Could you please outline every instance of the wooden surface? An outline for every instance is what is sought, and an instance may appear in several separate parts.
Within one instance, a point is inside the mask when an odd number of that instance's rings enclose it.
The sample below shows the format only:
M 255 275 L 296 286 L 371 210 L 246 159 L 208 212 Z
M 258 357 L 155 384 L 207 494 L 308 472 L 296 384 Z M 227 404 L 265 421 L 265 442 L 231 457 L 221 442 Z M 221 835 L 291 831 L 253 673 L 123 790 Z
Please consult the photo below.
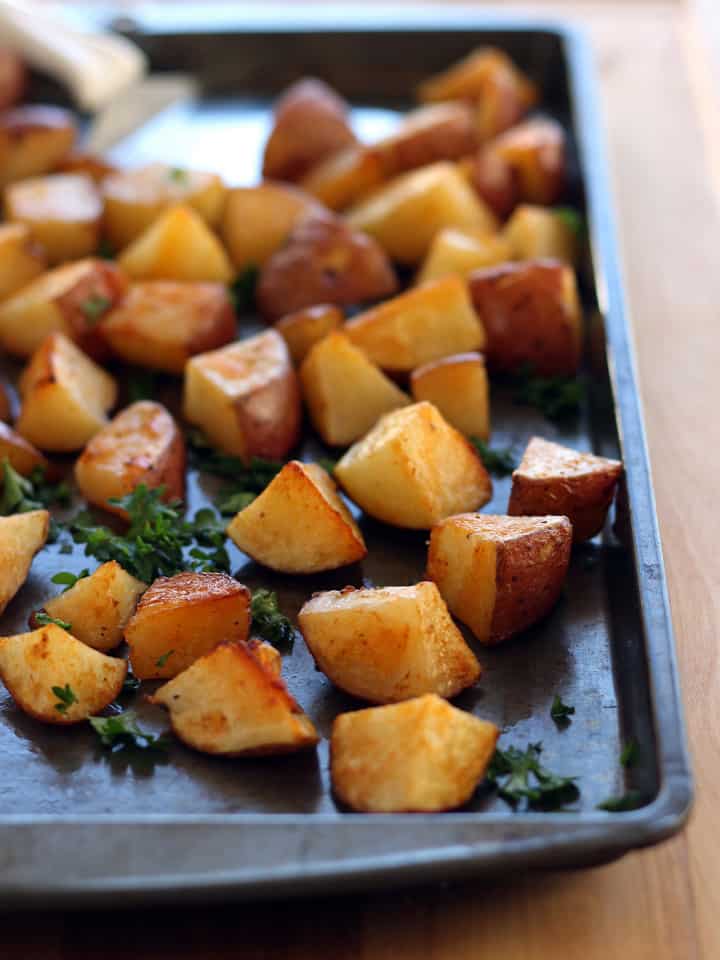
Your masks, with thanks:
M 310 960 L 495 960 L 715 960 L 720 957 L 720 870 L 715 827 L 720 790 L 720 686 L 716 637 L 720 636 L 720 515 L 716 503 L 717 471 L 720 475 L 720 422 L 714 402 L 719 378 L 720 231 L 718 175 L 706 167 L 717 148 L 717 101 L 708 81 L 706 37 L 680 3 L 561 3 L 523 7 L 571 14 L 590 29 L 598 53 L 625 268 L 636 337 L 640 375 L 697 781 L 697 802 L 690 828 L 680 837 L 654 850 L 633 854 L 612 865 L 586 872 L 513 877 L 501 883 L 485 881 L 446 889 L 288 904 L 171 909 L 125 915 L 39 915 L 2 918 L 0 953 L 5 960 L 164 959 L 184 957 Z

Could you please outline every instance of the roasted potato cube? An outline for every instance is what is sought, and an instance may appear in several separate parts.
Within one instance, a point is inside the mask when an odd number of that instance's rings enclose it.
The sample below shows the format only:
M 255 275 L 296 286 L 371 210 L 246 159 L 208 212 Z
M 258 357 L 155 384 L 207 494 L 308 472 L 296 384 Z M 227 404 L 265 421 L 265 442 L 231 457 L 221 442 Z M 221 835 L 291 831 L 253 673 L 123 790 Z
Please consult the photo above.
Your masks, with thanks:
M 577 234 L 573 228 L 552 210 L 532 205 L 520 205 L 515 210 L 503 229 L 503 235 L 509 244 L 512 252 L 511 260 L 528 260 L 546 258 L 557 259 L 573 265 L 577 262 L 579 250 Z
M 313 346 L 332 331 L 340 328 L 344 321 L 344 315 L 337 306 L 329 304 L 319 304 L 286 315 L 275 323 L 275 328 L 285 339 L 293 362 L 296 366 L 300 365 Z
M 289 693 L 281 679 L 270 671 L 247 644 L 225 642 L 197 660 L 180 675 L 158 689 L 154 695 L 148 698 L 150 702 L 168 707 L 172 727 L 178 738 L 191 747 L 202 752 L 229 756 L 256 755 L 292 752 L 315 746 L 320 739 L 312 723 Z
M 271 256 L 262 268 L 256 291 L 257 306 L 267 319 L 277 319 L 287 313 L 320 303 L 353 305 L 393 294 L 397 288 L 397 279 L 392 266 L 382 249 L 372 238 L 350 228 L 338 218 L 328 213 L 309 214 L 293 228 L 284 247 Z
M 574 542 L 581 542 L 591 538 L 601 531 L 622 471 L 622 465 L 619 461 L 576 451 L 538 437 L 533 437 L 529 442 L 519 466 L 512 475 L 512 487 L 508 509 L 509 514 L 515 516 L 542 516 L 551 514 L 567 516 L 571 520 Z
M 44 546 L 48 535 L 50 514 L 45 509 L 0 517 L 0 613 L 2 613 L 26 580 L 35 554 Z
M 183 405 L 185 418 L 202 429 L 213 445 L 227 453 L 238 456 L 248 461 L 254 456 L 283 459 L 298 441 L 301 418 L 300 390 L 285 342 L 274 329 L 191 359 L 186 366 Z
M 465 103 L 456 102 L 437 104 L 421 107 L 407 114 L 396 131 L 376 144 L 374 148 L 380 157 L 383 169 L 383 178 L 388 179 L 401 173 L 439 161 L 457 159 L 473 152 L 476 146 L 476 136 L 473 109 Z
M 168 209 L 159 215 L 122 253 L 118 259 L 118 265 L 134 280 L 171 280 L 185 282 L 215 282 L 228 284 L 233 278 L 234 270 L 220 241 L 197 212 L 189 206 L 177 206 Z
M 70 452 L 82 448 L 107 422 L 106 414 L 116 403 L 117 387 L 113 378 L 91 360 L 70 340 L 61 333 L 53 333 L 48 336 L 33 355 L 20 379 L 21 410 L 16 426 L 19 433 L 40 449 L 57 452 Z
M 42 250 L 32 236 L 27 226 L 20 223 L 0 224 L 0 301 L 4 300 L 28 284 L 46 269 L 46 259 Z
M 436 812 L 457 808 L 467 802 L 483 777 L 493 755 L 500 730 L 495 725 L 456 708 L 434 694 L 428 694 L 401 703 L 339 714 L 334 720 L 330 744 L 332 786 L 338 798 L 354 810 L 367 813 Z
M 261 641 L 251 636 L 245 644 L 262 666 L 275 677 L 280 678 L 282 667 L 282 658 L 280 652 L 271 644 L 265 641 Z
M 110 498 L 119 498 L 131 493 L 140 483 L 150 488 L 164 487 L 163 498 L 169 500 L 182 499 L 184 495 L 185 446 L 182 435 L 173 417 L 163 405 L 150 401 L 139 401 L 125 408 L 92 437 L 75 464 L 75 478 L 81 493 L 87 501 L 126 518 L 128 514 L 122 508 L 109 504 Z
M 20 56 L 8 49 L 1 49 L 0 54 L 0 110 L 4 111 L 12 107 L 22 99 L 25 89 L 27 78 L 26 66 Z
M 381 368 L 398 373 L 407 373 L 419 365 L 456 353 L 484 348 L 485 334 L 471 303 L 466 285 L 459 277 L 451 275 L 428 283 L 418 288 L 409 290 L 355 317 L 346 324 L 344 331 L 349 339 Z
M 91 648 L 60 627 L 51 624 L 28 633 L 0 638 L 0 676 L 16 704 L 26 713 L 42 722 L 59 725 L 68 725 L 78 723 L 103 710 L 119 696 L 127 671 L 127 663 L 124 659 L 110 657 Z
M 366 436 L 347 451 L 335 468 L 334 475 L 351 498 L 368 514 L 387 523 L 402 527 L 428 529 L 440 519 L 462 511 L 477 509 L 490 499 L 492 486 L 488 473 L 469 442 L 445 421 L 436 408 L 425 401 L 386 414 Z
M 306 192 L 316 198 L 331 210 L 342 211 L 365 196 L 383 181 L 383 163 L 379 153 L 375 148 L 357 144 L 346 148 L 334 154 L 312 169 L 301 181 L 301 185 Z
M 411 265 L 417 264 L 424 258 L 436 234 L 444 227 L 473 228 L 491 233 L 497 228 L 497 221 L 490 210 L 476 194 L 456 166 L 448 162 L 439 162 L 397 177 L 352 208 L 347 215 L 348 222 L 352 228 L 364 231 L 376 239 L 392 259 Z
M 146 588 L 145 584 L 128 573 L 115 561 L 109 561 L 96 569 L 91 575 L 80 578 L 70 589 L 44 602 L 43 610 L 51 617 L 71 624 L 71 632 L 76 639 L 99 651 L 111 650 L 122 642 L 124 629 L 135 609 L 138 600 Z M 30 625 L 35 626 L 33 614 Z
M 83 174 L 54 174 L 47 176 L 29 179 L 9 185 L 5 190 L 4 205 L 6 217 L 9 221 L 26 224 L 35 240 L 40 243 L 49 263 L 54 264 L 87 256 L 94 253 L 99 245 L 102 205 L 97 189 L 91 178 Z
M 228 535 L 241 550 L 256 561 L 278 572 L 298 574 L 308 574 L 338 568 L 361 560 L 367 552 L 361 532 L 338 494 L 334 482 L 322 467 L 293 460 L 286 464 L 261 494 L 234 517 L 227 529 Z
M 125 637 L 130 649 L 130 660 L 133 672 L 139 679 L 173 678 L 225 640 L 244 642 L 248 637 L 250 625 L 250 591 L 227 574 L 185 572 L 168 578 L 159 577 L 144 593 L 125 629 Z
M 506 262 L 511 259 L 511 245 L 501 234 L 476 234 L 454 228 L 446 228 L 437 233 L 433 240 L 417 277 L 417 284 L 420 285 L 453 274 L 463 278 L 469 275 L 473 270 Z
M 150 281 L 133 285 L 121 303 L 102 319 L 99 331 L 115 355 L 130 363 L 181 375 L 190 357 L 225 345 L 235 339 L 237 322 L 226 285 L 214 283 L 182 283 L 167 281 Z
M 90 177 L 96 184 L 100 184 L 110 175 L 119 173 L 118 168 L 100 156 L 89 152 L 73 151 L 58 164 L 54 171 L 61 173 L 81 173 Z
M 52 106 L 33 104 L 14 108 L 0 113 L 0 188 L 12 182 L 48 173 L 54 169 L 71 150 L 76 136 L 75 120 L 71 111 Z
M 495 149 L 511 168 L 517 185 L 520 198 L 530 203 L 542 205 L 550 205 L 557 202 L 564 192 L 566 175 L 565 134 L 563 128 L 555 121 L 548 118 L 534 118 L 518 125 L 500 135 L 494 142 Z
M 411 387 L 413 398 L 417 401 L 428 401 L 436 407 L 449 424 L 466 435 L 487 441 L 490 433 L 489 386 L 483 355 L 477 353 L 466 353 L 443 358 L 425 365 L 412 372 Z
M 428 693 L 450 698 L 477 681 L 481 672 L 480 665 L 453 621 L 434 583 L 422 582 L 413 586 L 357 589 L 352 588 L 315 594 L 302 608 L 299 614 L 299 627 L 317 665 L 337 687 L 357 697 L 377 703 L 400 701 Z
M 505 219 L 518 203 L 518 188 L 512 168 L 496 149 L 493 141 L 484 145 L 472 156 L 459 161 L 459 167 L 481 198 L 498 218 Z
M 4 422 L 0 422 L 0 465 L 6 458 L 13 469 L 24 476 L 29 476 L 36 467 L 47 467 L 47 460 L 36 448 Z
M 485 644 L 496 644 L 524 630 L 547 615 L 557 602 L 566 576 L 572 543 L 572 525 L 566 516 L 527 517 L 493 516 L 467 513 L 443 520 L 432 528 L 426 576 L 435 581 L 451 612 L 471 629 L 478 640 Z

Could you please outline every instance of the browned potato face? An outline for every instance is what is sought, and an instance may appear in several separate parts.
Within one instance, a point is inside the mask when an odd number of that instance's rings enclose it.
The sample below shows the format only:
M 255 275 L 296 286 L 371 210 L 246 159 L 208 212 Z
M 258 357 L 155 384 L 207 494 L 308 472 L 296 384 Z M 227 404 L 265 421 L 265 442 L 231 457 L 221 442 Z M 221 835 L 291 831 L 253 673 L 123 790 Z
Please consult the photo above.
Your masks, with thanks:
M 83 174 L 88 176 L 97 184 L 101 184 L 109 175 L 119 173 L 118 168 L 99 156 L 90 152 L 73 151 L 58 164 L 56 171 L 62 173 Z
M 331 210 L 343 210 L 366 195 L 382 182 L 384 174 L 381 156 L 375 148 L 362 145 L 352 145 L 334 154 L 313 168 L 301 181 L 301 185 L 306 192 L 316 198 Z
M 416 278 L 416 285 L 422 285 L 434 280 L 453 274 L 464 279 L 474 270 L 506 262 L 511 258 L 511 245 L 502 234 L 492 234 L 452 228 L 444 228 L 435 235 L 426 257 Z
M 2 613 L 24 583 L 27 578 L 33 558 L 46 542 L 49 526 L 49 514 L 47 509 L 0 517 L 0 613 Z
M 341 149 L 356 141 L 348 120 L 348 105 L 333 89 L 319 79 L 305 77 L 288 88 L 276 105 L 274 125 L 265 147 L 263 162 L 263 176 L 283 180 L 298 180 L 313 167 Z
M 38 243 L 34 240 L 28 227 L 22 223 L 0 224 L 0 301 L 3 301 L 27 285 L 46 269 L 47 262 L 44 253 Z
M 0 116 L 0 188 L 15 181 L 46 174 L 53 170 L 71 150 L 76 136 L 75 120 L 71 112 L 54 106 L 26 105 L 3 112 Z
M 343 222 L 329 214 L 309 215 L 293 229 L 284 247 L 276 252 L 262 268 L 256 294 L 259 308 L 267 319 L 276 319 L 287 313 L 320 303 L 351 305 L 391 295 L 397 288 L 397 280 L 391 264 L 381 248 L 372 238 L 351 229 Z
M 485 353 L 490 367 L 496 370 L 513 372 L 528 364 L 540 376 L 573 375 L 578 371 L 582 339 L 582 321 L 574 271 L 568 265 L 552 260 L 539 260 L 519 263 L 511 263 L 474 272 L 469 278 L 471 296 L 486 333 Z
M 303 361 L 313 346 L 332 331 L 340 328 L 344 320 L 343 312 L 336 305 L 318 304 L 286 315 L 275 323 L 275 328 L 285 339 L 293 362 L 297 367 Z
M 533 437 L 529 442 L 520 465 L 513 473 L 508 513 L 514 516 L 540 516 L 552 514 L 567 516 L 572 523 L 574 542 L 581 542 L 595 536 L 602 528 L 622 470 L 622 464 L 618 461 L 576 451 L 538 437 Z
M 7 49 L 0 49 L 0 110 L 7 110 L 22 100 L 27 78 L 25 65 L 18 55 Z
M 450 517 L 433 527 L 429 545 L 427 576 L 436 582 L 451 612 L 471 629 L 479 641 L 486 644 L 498 643 L 524 630 L 548 614 L 558 600 L 567 572 L 572 542 L 572 525 L 566 516 L 527 517 L 493 516 L 467 513 Z
M 463 103 L 444 103 L 421 107 L 406 115 L 398 130 L 375 145 L 374 149 L 381 159 L 384 179 L 388 179 L 401 173 L 439 161 L 457 159 L 472 152 L 476 145 L 476 134 L 472 108 Z
M 515 210 L 505 225 L 502 234 L 510 247 L 511 253 L 510 260 L 527 260 L 551 258 L 575 265 L 578 259 L 579 243 L 576 231 L 560 216 L 554 210 L 539 206 L 521 203 Z
M 236 317 L 226 287 L 222 284 L 155 281 L 134 284 L 120 304 L 101 320 L 100 333 L 115 355 L 131 363 L 181 375 L 190 356 L 225 345 L 236 338 Z
M 473 156 L 462 161 L 461 167 L 467 172 L 470 182 L 480 197 L 500 219 L 505 219 L 514 208 L 518 200 L 518 189 L 512 167 L 496 148 L 494 141 L 481 147 Z
M 473 352 L 446 357 L 418 368 L 411 374 L 411 388 L 414 399 L 418 401 L 430 401 L 450 424 L 465 435 L 487 440 L 490 434 L 489 387 L 483 355 Z
M 168 500 L 182 499 L 184 495 L 185 448 L 182 435 L 173 417 L 161 404 L 149 401 L 139 401 L 127 407 L 119 413 L 90 440 L 75 465 L 75 478 L 81 492 L 87 501 L 126 518 L 126 511 L 107 502 L 112 498 L 122 497 L 132 492 L 141 483 L 150 488 L 165 487 L 164 498 Z
M 494 752 L 499 730 L 495 725 L 455 708 L 433 693 L 397 704 L 337 715 L 333 725 L 330 746 L 333 789 L 340 800 L 356 811 L 374 813 L 417 812 L 436 812 L 453 809 L 467 802 L 483 777 Z
M 28 477 L 36 467 L 47 467 L 47 460 L 36 448 L 4 422 L 0 422 L 0 464 L 5 458 L 17 472 Z
M 565 136 L 563 128 L 555 121 L 545 118 L 536 118 L 518 125 L 499 136 L 494 142 L 494 148 L 512 170 L 520 198 L 533 204 L 550 205 L 557 202 L 564 192 L 566 173 Z

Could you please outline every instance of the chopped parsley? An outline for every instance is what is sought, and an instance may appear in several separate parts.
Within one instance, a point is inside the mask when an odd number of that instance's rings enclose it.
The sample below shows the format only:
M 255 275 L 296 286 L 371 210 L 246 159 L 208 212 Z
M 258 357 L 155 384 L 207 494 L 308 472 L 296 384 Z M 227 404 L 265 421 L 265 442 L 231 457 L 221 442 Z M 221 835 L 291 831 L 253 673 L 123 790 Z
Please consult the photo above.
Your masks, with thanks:
M 334 473 L 335 468 L 337 464 L 337 461 L 331 458 L 325 457 L 321 457 L 316 460 L 317 464 L 328 473 L 331 475 Z
M 488 471 L 498 476 L 505 476 L 511 474 L 517 466 L 515 458 L 510 447 L 501 449 L 492 449 L 479 438 L 470 436 L 469 440 L 474 447 Z
M 174 167 L 169 169 L 167 176 L 173 182 L 180 184 L 185 184 L 188 179 L 188 170 L 178 167 Z
M 126 386 L 128 399 L 130 403 L 146 400 L 153 400 L 156 394 L 156 377 L 153 371 L 134 368 L 126 376 Z
M 575 707 L 564 703 L 559 695 L 555 695 L 551 706 L 550 715 L 554 722 L 560 727 L 568 726 L 571 721 L 570 717 L 575 714 Z
M 56 574 L 51 578 L 51 582 L 60 585 L 64 585 L 65 589 L 62 592 L 66 592 L 70 589 L 80 580 L 90 575 L 90 572 L 88 568 L 84 568 L 78 575 L 68 571 L 62 571 Z
M 99 321 L 112 305 L 112 300 L 104 295 L 98 294 L 92 294 L 79 306 L 85 317 L 89 322 L 89 325 L 94 325 Z
M 141 729 L 137 722 L 135 712 L 129 710 L 122 713 L 104 717 L 89 717 L 89 722 L 99 737 L 102 745 L 114 753 L 130 748 L 155 751 L 165 751 L 170 743 L 165 735 L 155 736 Z
M 524 799 L 528 809 L 547 811 L 559 810 L 578 799 L 580 792 L 573 777 L 561 777 L 549 771 L 540 764 L 541 743 L 530 743 L 524 751 L 512 746 L 505 750 L 496 749 L 488 770 L 487 778 L 497 790 L 500 797 L 515 809 Z
M 646 803 L 646 799 L 640 790 L 629 790 L 623 794 L 610 797 L 601 803 L 597 805 L 597 808 L 611 813 L 631 811 L 637 809 Z
M 46 626 L 51 624 L 55 625 L 64 630 L 70 632 L 72 629 L 72 625 L 68 622 L 58 618 L 50 617 L 46 612 L 42 611 L 33 615 L 33 619 L 36 627 Z
M 155 665 L 160 668 L 163 668 L 166 664 L 170 656 L 175 652 L 174 649 L 171 649 L 159 657 L 156 661 Z
M 586 222 L 584 216 L 577 209 L 567 206 L 560 206 L 553 209 L 552 212 L 558 220 L 571 229 L 575 233 L 577 237 L 582 237 L 586 230 Z
M 624 746 L 621 752 L 619 760 L 621 765 L 626 768 L 629 768 L 635 765 L 639 756 L 639 748 L 637 743 L 634 739 L 630 739 Z
M 70 488 L 66 482 L 54 484 L 47 482 L 44 468 L 36 467 L 28 477 L 24 477 L 12 467 L 8 459 L 4 458 L 2 465 L 3 476 L 2 495 L 0 499 L 0 514 L 4 516 L 46 508 L 54 504 L 65 505 L 69 504 L 71 497 Z
M 256 265 L 250 264 L 238 275 L 229 288 L 230 298 L 236 312 L 249 312 L 255 309 L 255 293 L 260 271 Z
M 267 486 L 284 466 L 284 462 L 257 457 L 253 457 L 248 465 L 238 457 L 221 453 L 212 449 L 203 435 L 194 430 L 188 436 L 192 465 L 198 470 L 227 480 L 216 495 L 216 507 L 223 516 L 232 516 L 249 505 Z
M 266 589 L 258 589 L 252 594 L 251 605 L 251 633 L 269 642 L 277 647 L 291 646 L 294 638 L 294 632 L 291 622 L 281 611 L 279 607 L 276 594 Z
M 516 403 L 536 407 L 548 420 L 561 421 L 577 415 L 584 395 L 583 384 L 579 379 L 572 377 L 544 377 L 534 376 L 527 365 L 517 372 L 516 389 L 514 397 Z
M 55 705 L 55 710 L 61 713 L 66 713 L 69 707 L 73 704 L 79 702 L 74 692 L 67 682 L 63 687 L 59 686 L 55 686 L 51 687 L 51 692 L 57 697 L 58 701 Z
M 115 251 L 107 239 L 103 238 L 100 242 L 98 247 L 97 254 L 100 258 L 107 260 L 113 260 L 115 257 Z

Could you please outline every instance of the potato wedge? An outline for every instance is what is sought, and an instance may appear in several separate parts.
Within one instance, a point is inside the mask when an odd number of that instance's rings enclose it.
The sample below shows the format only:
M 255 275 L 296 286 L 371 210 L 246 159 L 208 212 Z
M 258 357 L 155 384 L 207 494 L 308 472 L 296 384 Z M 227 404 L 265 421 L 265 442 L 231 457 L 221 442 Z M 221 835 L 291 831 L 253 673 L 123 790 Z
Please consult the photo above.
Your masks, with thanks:
M 428 401 L 436 407 L 449 424 L 464 434 L 487 441 L 490 435 L 489 387 L 484 358 L 480 353 L 466 353 L 443 358 L 416 369 L 411 376 L 411 387 L 413 398 L 417 401 Z
M 434 583 L 422 582 L 413 586 L 354 589 L 317 593 L 302 606 L 298 620 L 303 637 L 319 668 L 338 687 L 354 696 L 377 703 L 395 702 L 430 693 L 450 698 L 477 681 L 481 672 L 480 665 L 453 621 Z
M 7 110 L 22 100 L 27 80 L 27 72 L 24 62 L 19 55 L 8 49 L 1 49 L 0 54 L 0 110 Z
M 0 422 L 0 465 L 6 458 L 13 469 L 24 476 L 29 476 L 38 467 L 47 467 L 48 461 L 33 445 L 4 422 Z
M 503 263 L 511 259 L 511 245 L 501 234 L 476 234 L 454 228 L 445 228 L 436 234 L 421 267 L 416 280 L 417 286 L 452 274 L 465 279 L 473 270 Z
M 492 516 L 468 513 L 450 517 L 434 526 L 431 533 L 426 576 L 435 581 L 451 612 L 471 629 L 478 640 L 485 644 L 496 644 L 524 630 L 547 615 L 558 601 L 567 572 L 572 542 L 572 525 L 565 516 L 525 517 Z
M 43 547 L 47 539 L 50 516 L 46 509 L 0 517 L 0 612 L 1 614 L 26 581 L 34 555 Z
M 534 204 L 551 205 L 558 202 L 564 192 L 566 181 L 566 157 L 565 134 L 561 125 L 554 120 L 544 117 L 537 117 L 517 125 L 497 137 L 492 145 L 512 170 L 521 200 Z
M 60 627 L 51 624 L 28 633 L 0 638 L 0 677 L 18 706 L 35 719 L 49 724 L 66 725 L 78 723 L 103 710 L 119 696 L 127 671 L 127 663 L 124 659 L 110 657 L 91 648 Z
M 149 281 L 134 284 L 120 303 L 101 319 L 100 333 L 115 355 L 130 363 L 181 375 L 191 356 L 223 346 L 236 338 L 237 319 L 225 285 L 214 283 L 182 283 L 167 281 Z
M 542 207 L 524 204 L 517 207 L 503 229 L 503 236 L 510 245 L 512 255 L 510 259 L 521 260 L 544 259 L 555 259 L 563 261 L 571 266 L 577 263 L 579 252 L 579 244 L 577 234 L 570 225 L 553 211 Z
M 513 171 L 511 167 L 494 146 L 494 140 L 481 146 L 473 156 L 461 159 L 459 169 L 467 176 L 469 181 L 478 194 L 498 218 L 505 219 L 518 203 L 518 190 Z
M 150 401 L 139 401 L 125 408 L 92 437 L 75 464 L 75 478 L 80 491 L 87 501 L 124 518 L 128 515 L 122 508 L 109 504 L 109 500 L 130 494 L 140 483 L 150 488 L 165 487 L 163 499 L 170 500 L 183 499 L 185 490 L 185 447 L 183 437 L 174 418 L 163 405 Z
M 495 725 L 456 708 L 434 694 L 428 694 L 402 703 L 339 714 L 334 720 L 330 744 L 330 758 L 333 790 L 341 801 L 356 811 L 371 813 L 433 812 L 455 809 L 468 801 L 483 777 L 493 755 L 500 730 Z
M 342 210 L 366 196 L 383 181 L 383 164 L 380 154 L 375 148 L 357 144 L 339 151 L 314 167 L 300 182 L 303 189 L 330 209 L 336 211 Z
M 379 155 L 383 170 L 383 179 L 388 179 L 402 173 L 440 161 L 458 159 L 473 152 L 477 144 L 473 110 L 469 105 L 459 102 L 423 106 L 407 114 L 396 131 L 373 146 L 375 151 Z
M 515 372 L 528 364 L 538 376 L 575 375 L 579 366 L 582 344 L 582 318 L 574 271 L 568 265 L 552 260 L 536 260 L 493 267 L 473 272 L 468 279 L 472 299 L 486 333 L 485 353 L 491 370 Z
M 286 464 L 261 494 L 232 519 L 226 533 L 240 549 L 254 560 L 278 572 L 297 574 L 309 574 L 338 568 L 361 560 L 367 552 L 361 532 L 339 495 L 333 481 L 323 468 L 316 464 L 306 464 L 293 460 Z
M 312 347 L 332 331 L 340 328 L 344 321 L 344 315 L 337 306 L 329 304 L 319 304 L 284 315 L 274 324 L 275 328 L 285 339 L 293 362 L 297 367 L 301 364 Z
M 124 629 L 133 613 L 139 598 L 146 589 L 146 584 L 132 576 L 115 561 L 110 561 L 101 565 L 90 575 L 77 580 L 75 584 L 64 592 L 46 601 L 42 609 L 51 617 L 70 624 L 72 635 L 86 645 L 103 652 L 111 650 L 122 642 Z M 36 626 L 33 615 L 30 620 L 30 627 Z
M 274 329 L 264 333 L 214 351 L 196 356 L 188 362 L 185 374 L 183 408 L 185 418 L 202 429 L 213 445 L 224 451 L 249 461 L 254 456 L 283 459 L 299 439 L 301 416 L 300 388 L 285 342 Z
M 356 316 L 346 324 L 344 331 L 348 338 L 382 369 L 397 373 L 408 373 L 419 365 L 456 353 L 484 348 L 485 334 L 471 303 L 466 285 L 458 276 L 450 275 L 405 292 Z
M 348 450 L 336 466 L 334 475 L 348 494 L 361 509 L 375 518 L 396 526 L 427 530 L 440 519 L 462 511 L 477 509 L 490 499 L 492 486 L 488 473 L 469 442 L 445 421 L 436 408 L 425 401 L 386 414 L 367 435 Z
M 60 162 L 54 170 L 59 173 L 87 174 L 98 186 L 110 175 L 119 174 L 119 169 L 101 156 L 89 152 L 73 151 Z
M 117 387 L 113 378 L 98 366 L 71 341 L 61 333 L 51 333 L 35 352 L 20 378 L 21 409 L 16 428 L 21 435 L 41 449 L 56 452 L 70 452 L 82 448 L 107 422 L 106 414 L 116 403 Z
M 280 652 L 271 644 L 265 641 L 261 641 L 251 636 L 245 645 L 266 670 L 275 677 L 280 678 L 282 667 L 282 658 Z
M 513 516 L 540 516 L 552 514 L 568 516 L 572 524 L 574 542 L 581 542 L 593 537 L 602 530 L 622 471 L 622 462 L 615 460 L 580 452 L 534 436 L 529 442 L 519 466 L 513 473 L 508 513 Z
M 44 253 L 32 236 L 28 227 L 22 223 L 0 224 L 0 301 L 5 300 L 28 284 L 45 270 L 47 262 Z
M 197 660 L 179 676 L 159 688 L 148 701 L 168 707 L 173 732 L 187 745 L 205 753 L 229 756 L 258 755 L 293 752 L 315 746 L 320 739 L 312 723 L 289 693 L 281 679 L 265 667 L 260 658 L 246 644 L 225 642 Z
M 244 642 L 248 638 L 250 626 L 250 591 L 227 574 L 186 572 L 167 578 L 158 578 L 144 593 L 125 629 L 125 638 L 130 648 L 130 660 L 134 675 L 141 679 L 171 678 L 180 673 L 225 640 Z
M 0 188 L 15 181 L 46 174 L 53 170 L 71 150 L 76 136 L 75 118 L 71 111 L 57 107 L 37 104 L 27 104 L 0 113 Z

